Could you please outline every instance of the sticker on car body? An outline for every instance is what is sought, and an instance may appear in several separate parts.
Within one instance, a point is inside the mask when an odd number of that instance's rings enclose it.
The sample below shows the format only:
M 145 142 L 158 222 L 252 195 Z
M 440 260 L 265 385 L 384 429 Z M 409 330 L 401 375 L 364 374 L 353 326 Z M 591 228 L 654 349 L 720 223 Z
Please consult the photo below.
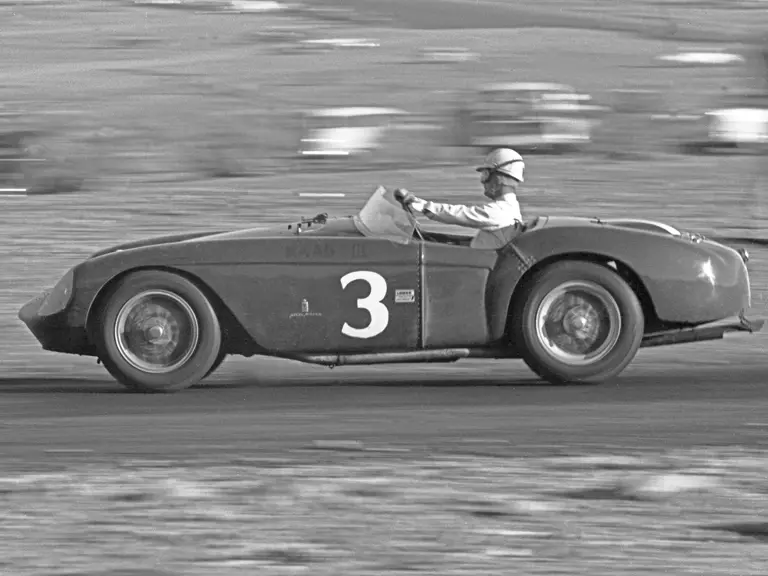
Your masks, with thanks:
M 395 291 L 395 303 L 411 303 L 415 302 L 415 290 L 411 289 L 399 289 Z

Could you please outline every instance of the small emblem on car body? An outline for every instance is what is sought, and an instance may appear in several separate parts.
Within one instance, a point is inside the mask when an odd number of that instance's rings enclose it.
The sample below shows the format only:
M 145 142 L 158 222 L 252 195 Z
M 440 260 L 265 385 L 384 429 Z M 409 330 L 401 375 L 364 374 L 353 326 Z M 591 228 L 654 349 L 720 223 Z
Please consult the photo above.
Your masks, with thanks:
M 317 312 L 310 312 L 309 303 L 307 299 L 302 299 L 301 304 L 301 312 L 295 312 L 290 314 L 289 318 L 303 317 L 314 316 L 322 316 L 322 314 Z

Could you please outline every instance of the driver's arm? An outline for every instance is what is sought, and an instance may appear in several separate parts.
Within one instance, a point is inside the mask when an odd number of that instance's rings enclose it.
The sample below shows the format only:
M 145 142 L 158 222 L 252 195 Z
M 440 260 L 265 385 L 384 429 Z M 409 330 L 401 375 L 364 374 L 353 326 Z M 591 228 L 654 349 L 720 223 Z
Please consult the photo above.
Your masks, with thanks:
M 432 220 L 446 224 L 451 224 L 480 229 L 493 229 L 507 226 L 511 224 L 509 217 L 496 207 L 491 205 L 465 205 L 425 202 L 421 210 L 423 214 Z

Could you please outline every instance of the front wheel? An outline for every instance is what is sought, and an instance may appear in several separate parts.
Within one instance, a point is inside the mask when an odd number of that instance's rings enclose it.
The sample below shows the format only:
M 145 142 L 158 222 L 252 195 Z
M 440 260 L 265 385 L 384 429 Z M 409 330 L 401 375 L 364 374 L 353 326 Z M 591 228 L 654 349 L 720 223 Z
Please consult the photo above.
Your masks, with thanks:
M 527 295 L 516 303 L 513 315 L 513 337 L 526 364 L 537 374 L 551 383 L 595 383 L 608 380 L 622 372 L 635 356 L 640 346 L 644 331 L 644 314 L 638 298 L 630 286 L 612 269 L 592 262 L 567 261 L 554 264 L 537 273 L 528 286 Z
M 202 291 L 190 281 L 178 275 L 160 271 L 144 271 L 131 274 L 121 280 L 108 299 L 101 313 L 98 335 L 99 356 L 107 369 L 115 378 L 129 389 L 144 392 L 174 392 L 197 384 L 211 371 L 219 357 L 221 346 L 221 332 L 217 316 L 211 304 Z

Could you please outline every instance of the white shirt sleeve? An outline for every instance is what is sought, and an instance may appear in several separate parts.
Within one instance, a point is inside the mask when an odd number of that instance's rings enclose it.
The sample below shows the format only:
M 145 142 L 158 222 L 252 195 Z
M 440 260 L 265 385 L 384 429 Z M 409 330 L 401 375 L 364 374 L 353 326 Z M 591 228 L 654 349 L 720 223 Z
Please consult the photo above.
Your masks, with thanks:
M 481 205 L 461 205 L 427 202 L 422 210 L 425 215 L 432 220 L 447 224 L 452 224 L 484 230 L 503 228 L 511 225 L 522 219 L 515 215 L 513 210 L 505 210 L 497 203 Z
M 423 213 L 427 203 L 427 201 L 419 199 L 415 200 L 410 206 L 412 210 Z

